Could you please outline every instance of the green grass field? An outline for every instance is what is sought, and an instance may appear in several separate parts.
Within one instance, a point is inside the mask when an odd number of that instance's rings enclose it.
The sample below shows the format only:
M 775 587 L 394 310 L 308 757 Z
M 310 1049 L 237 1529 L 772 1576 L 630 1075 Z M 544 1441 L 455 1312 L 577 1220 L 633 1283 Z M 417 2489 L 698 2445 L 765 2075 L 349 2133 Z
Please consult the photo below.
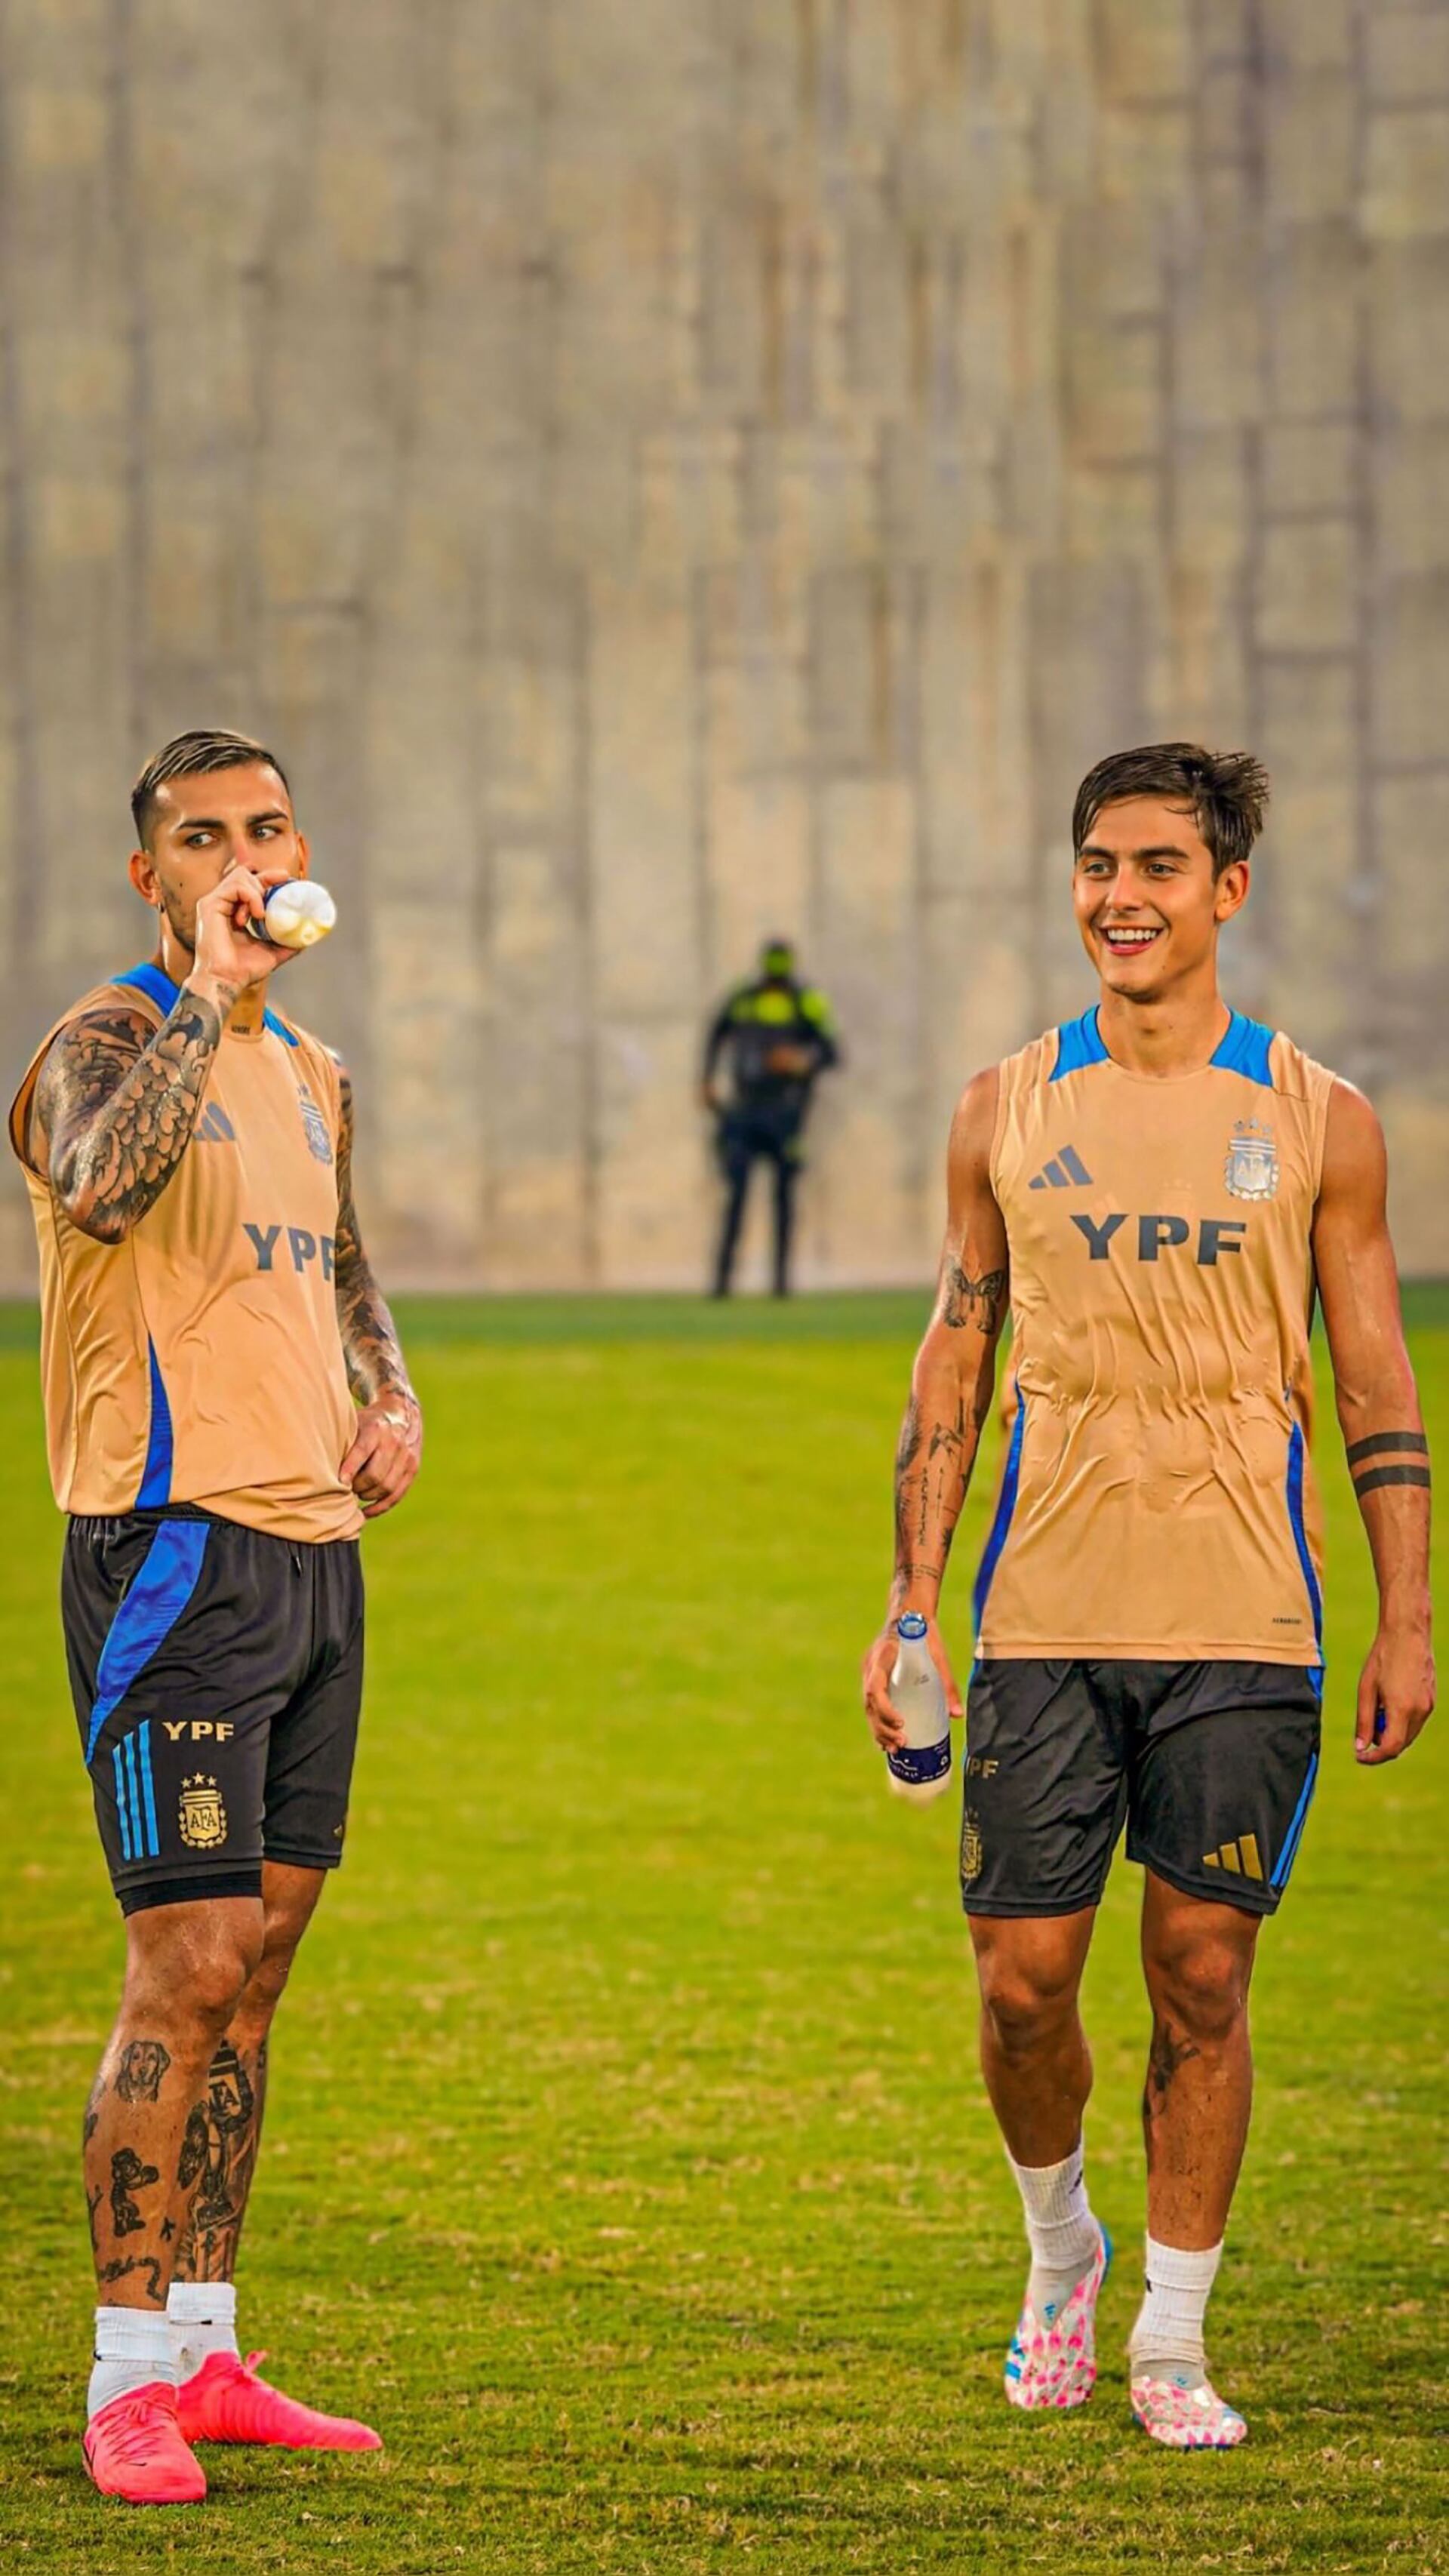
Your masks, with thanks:
M 347 1865 L 328 1894 L 277 2027 L 269 2124 L 242 2262 L 242 2332 L 285 2386 L 379 2422 L 387 2453 L 350 2462 L 213 2451 L 205 2511 L 142 2516 L 100 2505 L 82 2478 L 76 2434 L 92 2305 L 76 2154 L 81 2107 L 112 2006 L 121 1951 L 66 1694 L 55 1604 L 59 1530 L 44 1482 L 29 1316 L 5 1318 L 1 1359 L 4 1876 L 0 1888 L 4 2570 L 483 2571 L 905 2570 L 1431 2569 L 1447 2564 L 1432 2482 L 1446 1843 L 1445 1732 L 1388 1773 L 1357 1774 L 1349 1751 L 1353 1678 L 1371 1629 L 1371 1581 L 1329 1415 L 1318 1443 L 1330 1514 L 1330 1682 L 1324 1779 L 1287 1908 L 1265 1935 L 1255 2000 L 1260 2105 L 1211 2319 L 1217 2376 L 1252 2423 L 1241 2453 L 1174 2459 L 1130 2429 L 1121 2350 L 1137 2297 L 1143 2190 L 1137 2122 L 1145 2023 L 1135 1958 L 1136 1872 L 1120 1861 L 1101 1918 L 1086 2000 L 1098 2065 L 1088 2144 L 1097 2200 L 1123 2255 L 1104 2297 L 1104 2375 L 1085 2415 L 1037 2422 L 1005 2408 L 998 2376 L 1024 2273 L 1018 2209 L 975 2070 L 974 2009 L 954 1876 L 955 1800 L 923 1815 L 888 1802 L 856 1701 L 855 1666 L 882 1603 L 893 1445 L 921 1298 L 807 1299 L 788 1312 L 661 1301 L 421 1306 L 405 1316 L 430 1425 L 426 1475 L 406 1509 L 371 1535 L 372 1673 Z M 1410 1307 L 1423 1392 L 1441 1451 L 1449 1428 L 1449 1297 L 1421 1292 Z M 947 1625 L 967 1661 L 965 1564 Z M 974 1558 L 984 1496 L 957 1548 Z

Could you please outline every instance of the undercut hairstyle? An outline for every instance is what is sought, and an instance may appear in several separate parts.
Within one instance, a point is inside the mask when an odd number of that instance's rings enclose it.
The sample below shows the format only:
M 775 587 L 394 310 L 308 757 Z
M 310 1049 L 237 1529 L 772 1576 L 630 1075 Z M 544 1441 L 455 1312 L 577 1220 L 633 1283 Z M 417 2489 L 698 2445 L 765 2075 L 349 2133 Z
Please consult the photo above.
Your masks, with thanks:
M 1197 828 L 1212 857 L 1215 880 L 1229 864 L 1246 861 L 1261 830 L 1270 792 L 1269 774 L 1255 758 L 1242 752 L 1214 753 L 1192 743 L 1177 742 L 1140 747 L 1106 757 L 1089 772 L 1078 790 L 1073 813 L 1073 849 L 1080 855 L 1103 808 L 1131 798 L 1154 797 L 1191 808 Z
M 266 764 L 275 769 L 290 797 L 290 784 L 277 756 L 257 740 L 226 729 L 197 729 L 172 738 L 142 769 L 131 792 L 131 808 L 139 846 L 147 848 L 159 789 L 177 778 L 206 774 L 241 765 Z

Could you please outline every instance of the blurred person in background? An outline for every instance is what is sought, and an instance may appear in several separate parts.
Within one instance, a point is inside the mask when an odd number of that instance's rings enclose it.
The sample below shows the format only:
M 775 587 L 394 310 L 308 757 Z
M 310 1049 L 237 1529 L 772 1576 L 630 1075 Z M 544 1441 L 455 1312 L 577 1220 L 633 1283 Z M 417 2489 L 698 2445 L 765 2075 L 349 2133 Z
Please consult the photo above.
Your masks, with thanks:
M 751 1171 L 757 1159 L 768 1162 L 774 1170 L 774 1295 L 788 1295 L 795 1187 L 803 1164 L 802 1133 L 818 1075 L 842 1061 L 832 1010 L 825 994 L 799 977 L 793 944 L 772 938 L 761 951 L 759 976 L 729 992 L 710 1026 L 706 1040 L 701 1090 L 704 1106 L 717 1116 L 717 1149 L 726 1192 L 712 1294 L 728 1297 Z M 729 1090 L 722 1093 L 717 1076 L 722 1058 L 728 1058 Z

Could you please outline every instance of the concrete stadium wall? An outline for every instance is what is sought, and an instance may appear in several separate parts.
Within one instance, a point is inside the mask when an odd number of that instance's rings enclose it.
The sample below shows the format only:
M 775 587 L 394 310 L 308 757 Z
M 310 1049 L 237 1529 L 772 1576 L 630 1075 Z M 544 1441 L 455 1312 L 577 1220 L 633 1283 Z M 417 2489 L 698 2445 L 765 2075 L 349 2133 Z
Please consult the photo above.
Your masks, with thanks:
M 860 1282 L 925 1276 L 934 1263 L 944 1127 L 965 1074 L 1088 998 L 1067 903 L 1069 801 L 1079 772 L 1106 748 L 1179 733 L 1260 751 L 1276 798 L 1231 990 L 1372 1091 L 1389 1125 L 1405 1266 L 1449 1272 L 1449 10 L 1380 0 L 407 0 L 11 0 L 1 13 L 4 611 L 0 624 L 0 929 L 11 964 L 5 1071 L 79 987 L 142 952 L 144 922 L 124 879 L 129 777 L 160 738 L 199 721 L 260 730 L 284 755 L 344 928 L 288 985 L 289 1004 L 346 1049 L 359 1082 L 365 1219 L 388 1277 L 497 1286 L 700 1282 L 714 1196 L 693 1089 L 701 1020 L 766 931 L 793 931 L 839 1007 L 851 1060 L 821 1104 L 805 1231 L 806 1276 Z M 8 1178 L 0 1214 L 0 1285 L 30 1284 L 29 1222 Z

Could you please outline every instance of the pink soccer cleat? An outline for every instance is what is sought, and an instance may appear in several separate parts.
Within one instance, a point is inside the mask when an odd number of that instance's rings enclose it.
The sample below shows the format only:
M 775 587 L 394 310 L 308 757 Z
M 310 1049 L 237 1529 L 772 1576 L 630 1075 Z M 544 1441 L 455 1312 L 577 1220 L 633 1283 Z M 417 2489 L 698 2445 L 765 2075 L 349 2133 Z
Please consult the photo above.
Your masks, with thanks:
M 1111 2242 L 1104 2229 L 1090 2270 L 1059 2307 L 1039 2317 L 1027 2295 L 1005 2364 L 1004 2385 L 1008 2401 L 1023 2410 L 1075 2408 L 1091 2397 L 1096 2380 L 1095 2305 L 1112 2258 Z
M 82 2442 L 85 2467 L 99 2492 L 135 2504 L 178 2504 L 204 2501 L 207 2491 L 204 2470 L 188 2446 L 178 2419 L 177 2389 L 167 2382 L 154 2381 L 115 2397 L 92 2417 Z
M 1131 2407 L 1136 2423 L 1156 2441 L 1173 2449 L 1227 2449 L 1237 2446 L 1247 2437 L 1246 2421 L 1222 2400 L 1205 2380 L 1190 2385 L 1183 2376 L 1160 2377 L 1145 2374 L 1133 2376 L 1130 2387 Z
M 186 2440 L 265 2445 L 301 2449 L 360 2451 L 382 2448 L 380 2435 L 357 2420 L 326 2415 L 284 2395 L 259 2377 L 255 2366 L 266 2357 L 260 2350 L 249 2355 L 245 2363 L 234 2353 L 212 2353 L 177 2393 L 180 2422 Z

